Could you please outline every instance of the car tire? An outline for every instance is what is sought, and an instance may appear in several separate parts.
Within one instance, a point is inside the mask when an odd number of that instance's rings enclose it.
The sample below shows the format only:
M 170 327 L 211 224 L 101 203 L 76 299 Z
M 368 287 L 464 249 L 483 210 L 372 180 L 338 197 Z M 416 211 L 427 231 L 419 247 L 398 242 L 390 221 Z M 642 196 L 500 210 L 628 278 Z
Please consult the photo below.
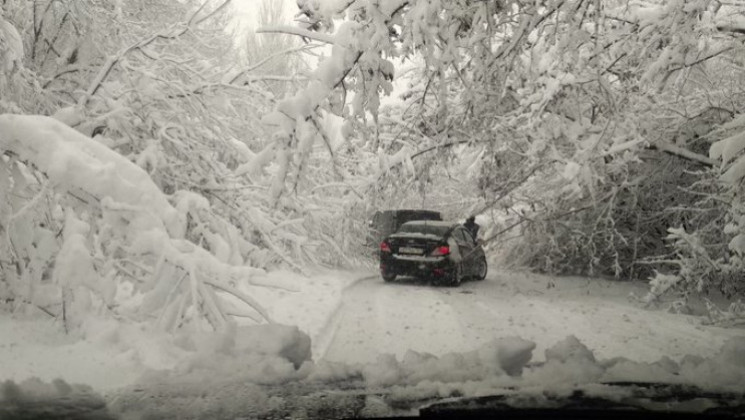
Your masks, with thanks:
M 455 266 L 452 273 L 448 283 L 448 286 L 453 287 L 459 287 L 461 283 L 463 278 L 462 271 L 462 267 L 460 263 L 459 263 L 455 265 Z
M 385 272 L 381 274 L 384 281 L 385 282 L 393 282 L 396 278 L 397 277 L 396 273 L 389 273 Z
M 477 280 L 483 280 L 487 277 L 488 267 L 487 262 L 485 257 L 482 257 L 477 263 L 477 267 L 475 276 L 473 277 Z

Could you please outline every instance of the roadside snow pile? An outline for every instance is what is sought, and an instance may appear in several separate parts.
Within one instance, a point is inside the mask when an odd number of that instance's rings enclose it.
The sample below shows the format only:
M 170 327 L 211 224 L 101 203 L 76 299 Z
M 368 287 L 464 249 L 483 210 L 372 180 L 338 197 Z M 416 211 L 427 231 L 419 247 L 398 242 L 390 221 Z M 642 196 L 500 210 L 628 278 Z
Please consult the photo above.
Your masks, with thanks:
M 146 323 L 129 323 L 88 315 L 76 331 L 66 335 L 61 324 L 46 314 L 0 315 L 0 380 L 22 381 L 33 376 L 45 381 L 61 378 L 71 382 L 86 384 L 103 391 L 127 386 L 135 382 L 147 371 L 190 373 L 199 371 L 212 377 L 215 373 L 204 372 L 207 368 L 225 371 L 218 378 L 240 373 L 242 369 L 260 369 L 260 365 L 279 372 L 291 372 L 290 377 L 297 377 L 295 369 L 317 352 L 316 343 L 322 342 L 329 322 L 340 304 L 343 289 L 363 277 L 363 273 L 324 271 L 308 277 L 289 272 L 274 272 L 256 277 L 255 284 L 240 283 L 240 289 L 266 303 L 271 316 L 278 324 L 254 326 L 251 320 L 240 320 L 221 332 L 198 332 L 191 329 L 183 329 L 167 334 Z M 260 382 L 275 381 L 286 376 L 254 372 L 247 375 Z M 263 283 L 270 284 L 273 288 L 261 287 Z
M 521 339 L 499 340 L 475 352 L 460 354 L 448 354 L 438 359 L 433 356 L 426 357 L 428 363 L 420 363 L 421 356 L 415 357 L 407 356 L 400 362 L 382 357 L 377 364 L 365 366 L 360 373 L 371 386 L 379 385 L 379 377 L 399 378 L 390 397 L 396 401 L 416 399 L 490 395 L 507 387 L 555 389 L 571 389 L 581 384 L 620 382 L 655 382 L 689 384 L 711 389 L 741 392 L 745 383 L 745 337 L 730 338 L 716 355 L 708 359 L 695 356 L 686 356 L 679 363 L 665 356 L 655 363 L 641 363 L 620 357 L 608 360 L 597 360 L 592 351 L 572 335 L 545 351 L 546 361 L 532 365 L 528 363 L 535 344 Z M 498 355 L 511 347 L 512 363 L 501 364 L 501 372 L 482 362 L 496 351 Z M 504 375 L 514 368 L 512 377 Z M 524 374 L 517 373 L 518 368 L 524 368 Z M 406 381 L 415 377 L 418 381 Z
M 220 373 L 216 376 L 257 383 L 278 383 L 291 380 L 302 380 L 317 384 L 362 381 L 367 388 L 376 389 L 393 388 L 392 397 L 445 397 L 454 395 L 479 396 L 509 386 L 559 388 L 581 384 L 631 381 L 646 382 L 686 383 L 717 389 L 740 390 L 745 381 L 745 337 L 732 338 L 712 357 L 708 359 L 688 355 L 678 362 L 666 357 L 654 363 L 637 362 L 622 357 L 606 360 L 598 360 L 590 349 L 573 336 L 569 336 L 545 351 L 546 362 L 530 363 L 536 344 L 518 337 L 511 337 L 494 340 L 473 351 L 462 353 L 449 353 L 438 357 L 428 353 L 409 351 L 400 360 L 392 355 L 381 355 L 375 362 L 366 364 L 349 364 L 328 362 L 323 360 L 312 362 L 309 350 L 309 339 L 295 328 L 279 326 L 268 326 L 260 331 L 254 327 L 239 333 L 253 338 L 243 345 L 236 346 L 241 340 L 237 338 L 230 348 L 224 347 L 220 350 L 202 352 L 181 369 L 181 373 L 199 371 Z M 179 374 L 167 374 L 175 379 Z M 207 341 L 214 343 L 221 341 L 212 339 Z
M 726 342 L 719 352 L 708 359 L 695 356 L 686 356 L 679 362 L 665 357 L 654 363 L 637 362 L 622 357 L 599 361 L 592 352 L 575 337 L 569 336 L 545 351 L 546 362 L 529 364 L 536 343 L 515 337 L 495 340 L 475 351 L 464 353 L 451 353 L 438 357 L 425 353 L 410 351 L 400 360 L 391 355 L 381 355 L 375 363 L 354 365 L 319 361 L 307 379 L 314 381 L 336 382 L 362 379 L 367 387 L 389 389 L 387 393 L 390 399 L 397 402 L 457 396 L 483 396 L 503 391 L 507 387 L 554 389 L 571 389 L 577 385 L 607 382 L 656 382 L 689 384 L 720 390 L 742 391 L 745 380 L 745 337 L 735 337 Z
M 310 409 L 339 409 L 336 404 L 350 404 L 362 412 L 374 404 L 376 413 L 393 413 L 393 407 L 417 407 L 425 403 L 449 397 L 475 397 L 507 393 L 542 396 L 544 391 L 558 395 L 570 395 L 573 390 L 605 382 L 629 381 L 640 382 L 648 381 L 697 385 L 705 389 L 741 392 L 745 377 L 745 337 L 732 338 L 710 359 L 688 356 L 677 362 L 665 357 L 656 363 L 641 363 L 622 358 L 598 361 L 591 350 L 571 335 L 545 351 L 546 361 L 531 364 L 535 343 L 515 337 L 495 340 L 471 352 L 446 354 L 439 357 L 425 353 L 410 351 L 400 360 L 391 355 L 383 355 L 374 363 L 354 365 L 311 360 L 310 339 L 295 327 L 269 325 L 261 327 L 239 327 L 224 332 L 180 336 L 174 341 L 187 355 L 174 368 L 147 372 L 132 386 L 109 391 L 106 396 L 109 412 L 121 417 L 178 416 L 192 418 L 226 418 L 273 413 L 277 418 L 304 417 Z M 7 382 L 0 397 L 0 414 L 17 405 L 17 401 L 34 401 L 41 406 L 54 406 L 61 395 L 66 395 L 72 406 L 103 408 L 87 387 L 67 386 L 63 381 L 55 381 L 50 385 L 34 379 L 18 383 Z M 316 418 L 337 418 L 327 413 Z M 353 414 L 340 409 L 341 417 Z
M 515 337 L 511 337 L 492 341 L 478 349 L 467 353 L 451 353 L 438 357 L 431 354 L 412 351 L 408 351 L 400 362 L 392 355 L 381 355 L 375 363 L 349 366 L 337 363 L 319 362 L 309 377 L 312 381 L 337 381 L 359 376 L 363 378 L 369 387 L 384 387 L 396 385 L 413 385 L 423 382 L 459 382 L 481 380 L 491 377 L 504 375 L 519 376 L 525 365 L 531 358 L 535 343 Z
M 546 363 L 530 371 L 524 378 L 526 382 L 538 384 L 555 384 L 605 382 L 656 382 L 693 384 L 704 387 L 741 391 L 745 380 L 745 337 L 730 338 L 715 355 L 707 359 L 697 356 L 687 355 L 678 362 L 668 357 L 663 357 L 657 361 L 650 363 L 633 361 L 623 357 L 606 360 L 596 360 L 592 352 L 574 337 L 569 337 L 546 351 Z
M 296 327 L 274 324 L 270 325 L 248 326 L 233 328 L 227 331 L 185 335 L 181 336 L 174 342 L 189 354 L 172 369 L 146 372 L 139 382 L 143 384 L 156 383 L 185 383 L 198 384 L 236 382 L 245 382 L 259 384 L 276 384 L 298 379 L 307 374 L 307 367 L 303 369 L 303 365 L 311 360 L 310 338 Z
M 62 380 L 57 379 L 48 384 L 36 378 L 31 378 L 19 383 L 8 381 L 0 384 L 0 418 L 6 419 L 15 418 L 63 418 L 114 419 L 108 413 L 105 400 L 89 387 L 69 384 Z
M 193 418 L 227 418 L 248 416 L 319 418 L 338 418 L 326 412 L 313 416 L 310 409 L 338 410 L 346 418 L 371 411 L 375 416 L 396 414 L 396 410 L 409 410 L 445 398 L 512 394 L 527 398 L 526 403 L 538 403 L 548 395 L 571 395 L 576 389 L 620 399 L 627 396 L 621 388 L 617 389 L 601 384 L 622 381 L 691 384 L 707 390 L 741 393 L 745 377 L 745 337 L 732 338 L 712 358 L 686 357 L 678 363 L 666 357 L 655 363 L 640 363 L 622 358 L 600 360 L 575 337 L 570 336 L 546 350 L 546 362 L 530 363 L 535 347 L 533 342 L 514 337 L 495 340 L 471 352 L 446 354 L 439 357 L 425 353 L 410 351 L 400 360 L 391 355 L 380 356 L 377 361 L 367 364 L 347 364 L 308 360 L 307 338 L 295 329 L 283 327 L 284 333 L 262 335 L 262 339 L 274 338 L 274 354 L 257 352 L 257 347 L 248 348 L 214 337 L 203 337 L 202 342 L 216 345 L 211 350 L 206 347 L 192 359 L 172 371 L 153 372 L 134 386 L 109 395 L 111 411 L 122 416 L 137 415 L 143 417 L 175 414 Z M 304 362 L 299 365 L 278 354 L 280 348 L 304 354 Z

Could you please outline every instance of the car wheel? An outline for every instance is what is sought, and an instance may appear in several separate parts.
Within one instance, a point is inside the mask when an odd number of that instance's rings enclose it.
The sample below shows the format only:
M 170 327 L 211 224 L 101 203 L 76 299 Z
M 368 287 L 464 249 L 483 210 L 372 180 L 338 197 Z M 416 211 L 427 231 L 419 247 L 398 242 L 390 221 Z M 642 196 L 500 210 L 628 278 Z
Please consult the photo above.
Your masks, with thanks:
M 384 272 L 383 271 L 382 276 L 383 280 L 386 282 L 393 282 L 396 278 L 397 277 L 396 273 Z
M 483 280 L 486 278 L 488 269 L 487 262 L 485 257 L 483 257 L 477 262 L 475 279 L 478 280 Z
M 457 264 L 456 264 L 451 275 L 450 281 L 449 281 L 448 285 L 451 287 L 459 287 L 462 281 L 462 268 L 460 263 Z

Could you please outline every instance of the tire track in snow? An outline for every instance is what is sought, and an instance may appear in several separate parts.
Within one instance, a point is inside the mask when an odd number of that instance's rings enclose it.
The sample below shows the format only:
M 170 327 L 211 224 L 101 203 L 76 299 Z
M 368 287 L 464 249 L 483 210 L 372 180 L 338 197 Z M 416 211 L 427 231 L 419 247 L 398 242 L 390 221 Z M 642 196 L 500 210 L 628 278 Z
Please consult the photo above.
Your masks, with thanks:
M 530 274 L 495 272 L 482 282 L 467 282 L 458 288 L 442 288 L 411 282 L 385 283 L 380 279 L 359 282 L 345 291 L 342 305 L 334 316 L 320 356 L 326 360 L 352 363 L 374 361 L 381 353 L 389 353 L 401 358 L 408 349 L 440 355 L 445 353 L 470 351 L 496 338 L 516 336 L 537 342 L 533 360 L 543 360 L 545 349 L 573 334 L 601 358 L 628 356 L 640 361 L 655 361 L 664 355 L 678 357 L 689 353 L 709 357 L 729 336 L 738 335 L 736 331 L 701 326 L 696 318 L 639 308 L 626 300 L 632 288 L 628 283 L 576 278 L 554 278 Z
M 345 295 L 349 289 L 361 282 L 377 279 L 380 276 L 376 273 L 360 277 L 354 280 L 342 290 L 342 296 L 338 303 L 324 324 L 319 330 L 318 334 L 312 339 L 312 352 L 314 359 L 319 359 L 324 357 L 327 352 L 337 333 L 342 317 L 339 315 L 343 312 L 345 304 Z
M 500 273 L 490 287 L 483 287 L 474 291 L 472 302 L 454 298 L 451 305 L 462 308 L 464 314 L 473 312 L 470 306 L 475 306 L 487 313 L 483 318 L 492 320 L 493 325 L 484 327 L 492 332 L 492 337 L 515 335 L 536 342 L 537 347 L 534 352 L 534 360 L 544 360 L 544 350 L 570 335 L 574 335 L 587 346 L 601 359 L 619 356 L 633 356 L 634 360 L 652 362 L 666 355 L 676 359 L 690 353 L 709 358 L 730 336 L 738 335 L 735 331 L 712 327 L 703 327 L 695 317 L 667 313 L 662 311 L 641 309 L 628 301 L 629 283 L 575 278 L 551 278 L 560 285 L 548 288 L 546 282 L 549 278 L 535 275 L 528 275 Z M 474 326 L 483 328 L 484 324 L 474 320 Z
M 385 283 L 379 278 L 375 281 L 364 281 L 347 290 L 344 297 L 344 305 L 339 314 L 340 325 L 323 358 L 329 361 L 356 363 L 374 361 L 380 354 L 387 353 L 401 357 L 408 349 L 436 354 L 440 354 L 456 350 L 463 337 L 454 313 L 450 307 L 442 301 L 436 289 L 416 283 Z

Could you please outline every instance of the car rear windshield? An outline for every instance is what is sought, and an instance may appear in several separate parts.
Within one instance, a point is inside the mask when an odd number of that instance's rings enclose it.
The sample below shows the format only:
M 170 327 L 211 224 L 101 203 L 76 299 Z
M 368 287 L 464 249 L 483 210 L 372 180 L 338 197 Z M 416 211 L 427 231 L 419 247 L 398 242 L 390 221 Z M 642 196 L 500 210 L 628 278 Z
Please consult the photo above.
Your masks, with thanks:
M 441 220 L 441 216 L 438 212 L 426 211 L 399 211 L 397 217 L 400 224 L 410 221 L 415 220 Z
M 398 232 L 399 233 L 418 233 L 431 235 L 435 235 L 441 237 L 445 235 L 450 228 L 450 226 L 438 224 L 416 223 L 407 223 L 402 225 Z

